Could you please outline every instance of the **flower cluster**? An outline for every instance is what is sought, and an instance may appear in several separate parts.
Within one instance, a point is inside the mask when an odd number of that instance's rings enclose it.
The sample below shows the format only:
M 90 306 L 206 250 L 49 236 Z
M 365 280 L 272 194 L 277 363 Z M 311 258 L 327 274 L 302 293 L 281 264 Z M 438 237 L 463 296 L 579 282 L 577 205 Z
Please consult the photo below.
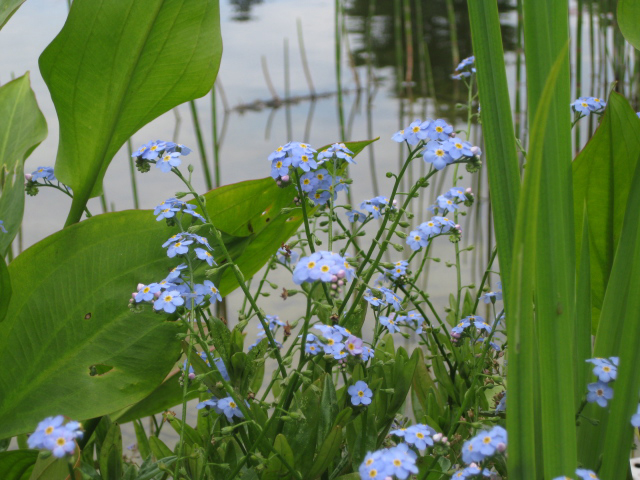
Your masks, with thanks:
M 391 139 L 399 143 L 406 142 L 410 145 L 417 145 L 421 142 L 426 142 L 428 140 L 444 142 L 454 135 L 453 126 L 449 124 L 443 119 L 438 119 L 434 120 L 428 119 L 424 121 L 416 119 L 407 127 L 395 133 Z
M 403 438 L 404 442 L 415 447 L 419 450 L 423 450 L 434 445 L 434 436 L 437 435 L 435 430 L 429 426 L 424 424 L 417 424 L 405 428 L 401 428 L 390 431 L 390 434 Z M 442 441 L 446 443 L 446 437 L 442 437 Z
M 140 147 L 137 151 L 132 154 L 132 158 L 136 159 L 136 166 L 142 173 L 150 171 L 150 164 L 155 164 L 160 171 L 167 173 L 181 164 L 181 156 L 185 156 L 191 153 L 191 149 L 183 145 L 172 142 L 159 141 L 152 141 Z
M 392 268 L 386 269 L 386 274 L 388 277 L 392 277 L 396 279 L 401 277 L 407 274 L 407 271 L 410 264 L 406 261 L 402 260 L 396 262 Z
M 456 161 L 466 161 L 474 159 L 482 154 L 481 148 L 474 146 L 469 142 L 461 140 L 456 137 L 450 137 L 443 141 L 437 140 L 433 140 L 426 144 L 426 148 L 423 154 L 424 162 L 431 163 L 436 170 L 441 170 L 446 166 Z
M 414 474 L 418 474 L 418 468 L 416 464 L 417 455 L 406 443 L 402 443 L 397 446 L 368 453 L 359 468 L 359 472 L 362 479 L 381 480 L 394 476 L 399 479 L 403 480 Z
M 441 216 L 434 216 L 432 219 L 419 225 L 417 229 L 410 232 L 406 241 L 410 248 L 415 251 L 427 246 L 429 242 L 433 237 L 453 231 L 452 233 L 459 235 L 460 231 L 460 227 L 447 217 Z
M 269 330 L 274 335 L 279 327 L 284 327 L 287 325 L 281 321 L 277 315 L 266 315 L 265 319 L 267 322 Z M 248 347 L 249 352 L 254 348 L 266 337 L 266 333 L 264 328 L 261 323 L 258 328 L 257 340 L 253 344 Z M 276 346 L 279 348 L 283 347 L 280 343 L 276 341 Z
M 583 480 L 600 480 L 596 473 L 591 470 L 578 468 L 575 472 L 576 476 Z M 574 480 L 569 477 L 563 476 L 556 477 L 552 480 Z
M 244 418 L 244 416 L 237 404 L 231 396 L 229 396 L 221 399 L 214 397 L 210 399 L 202 402 L 197 405 L 197 409 L 208 408 L 213 408 L 215 412 L 220 415 L 224 414 L 231 423 L 233 417 Z
M 376 290 L 368 289 L 366 290 L 363 297 L 372 307 L 381 307 L 392 306 L 396 312 L 397 311 L 401 310 L 402 299 L 395 294 L 391 289 L 384 287 L 380 287 Z
M 219 357 L 214 357 L 213 359 L 216 366 L 221 375 L 226 381 L 230 381 L 229 375 L 223 360 Z M 188 376 L 189 380 L 193 380 L 196 376 L 192 365 L 189 365 L 189 371 Z M 207 354 L 204 352 L 200 352 L 199 355 L 202 360 L 209 366 L 210 366 Z M 185 359 L 183 366 L 183 370 L 187 370 L 186 369 L 187 360 Z
M 355 270 L 346 259 L 336 253 L 325 251 L 319 251 L 302 258 L 297 264 L 293 273 L 293 280 L 298 286 L 307 281 L 311 283 L 317 281 L 326 282 L 330 282 L 338 286 L 342 286 L 344 282 L 352 280 L 355 276 Z
M 438 196 L 435 204 L 429 207 L 432 212 L 445 214 L 451 211 L 458 210 L 461 203 L 467 206 L 471 206 L 473 202 L 474 198 L 471 188 L 464 189 L 459 187 L 452 187 L 450 190 L 443 194 Z
M 603 113 L 606 106 L 606 102 L 599 98 L 595 97 L 580 97 L 571 104 L 572 110 L 577 113 L 580 118 L 584 116 L 588 116 L 592 113 L 600 114 Z
M 80 423 L 74 421 L 70 421 L 64 424 L 64 418 L 61 414 L 55 417 L 49 417 L 39 423 L 35 432 L 27 440 L 28 446 L 33 449 L 46 449 L 51 451 L 54 456 L 60 458 L 73 453 L 75 449 L 75 439 L 81 438 L 83 434 Z
M 611 357 L 609 358 L 596 358 L 585 360 L 594 365 L 593 374 L 598 377 L 598 381 L 588 385 L 587 401 L 591 403 L 596 403 L 601 407 L 606 407 L 609 400 L 613 399 L 613 388 L 609 385 L 617 378 L 617 369 L 619 361 L 619 357 Z
M 72 189 L 69 187 L 61 183 L 55 176 L 53 167 L 40 166 L 34 172 L 25 174 L 25 190 L 28 195 L 33 196 L 37 195 L 39 191 L 39 187 L 48 186 L 56 188 L 72 196 Z M 55 186 L 53 182 L 56 182 Z
M 455 69 L 455 73 L 451 75 L 451 79 L 459 80 L 463 78 L 470 77 L 472 73 L 474 74 L 476 73 L 475 62 L 475 56 L 471 56 L 462 60 Z
M 485 304 L 494 303 L 503 299 L 502 289 L 502 285 L 501 282 L 497 282 L 498 290 L 494 292 L 493 291 L 487 292 L 481 296 L 481 298 Z
M 490 458 L 499 453 L 503 453 L 506 449 L 507 445 L 507 433 L 504 427 L 496 426 L 488 431 L 484 430 L 480 431 L 477 435 L 464 443 L 462 450 L 462 459 L 467 464 L 475 463 L 478 464 Z
M 364 345 L 363 340 L 355 336 L 348 330 L 338 325 L 332 326 L 322 324 L 318 324 L 312 328 L 321 332 L 320 337 L 313 334 L 307 334 L 305 352 L 312 355 L 316 355 L 322 352 L 326 355 L 331 355 L 334 359 L 342 361 L 348 356 L 359 357 L 365 362 L 373 356 L 374 350 L 368 346 Z
M 387 329 L 391 334 L 399 332 L 401 327 L 405 327 L 413 330 L 417 334 L 422 334 L 426 325 L 423 316 L 415 310 L 411 310 L 405 315 L 397 315 L 393 313 L 387 317 L 385 316 L 379 316 L 380 324 L 387 328 Z
M 164 201 L 159 205 L 155 207 L 154 212 L 157 221 L 174 219 L 177 213 L 187 214 L 205 223 L 204 217 L 195 211 L 196 205 L 187 203 L 172 197 Z
M 285 145 L 279 147 L 269 155 L 268 159 L 271 163 L 271 177 L 280 185 L 288 184 L 291 178 L 291 169 L 301 169 L 304 173 L 300 178 L 300 189 L 308 195 L 316 205 L 325 205 L 332 197 L 335 201 L 338 191 L 347 190 L 348 184 L 346 180 L 336 175 L 332 176 L 327 169 L 318 169 L 321 165 L 330 160 L 343 160 L 349 163 L 355 163 L 352 158 L 353 152 L 341 143 L 337 143 L 323 150 L 316 155 L 317 151 L 307 144 L 298 142 L 290 142 Z
M 361 209 L 368 213 L 364 213 L 354 210 L 346 213 L 351 223 L 358 221 L 364 222 L 365 218 L 370 214 L 373 219 L 378 219 L 388 211 L 386 210 L 393 211 L 396 205 L 390 205 L 390 202 L 388 198 L 383 196 L 378 196 L 371 199 L 363 201 L 360 206 Z

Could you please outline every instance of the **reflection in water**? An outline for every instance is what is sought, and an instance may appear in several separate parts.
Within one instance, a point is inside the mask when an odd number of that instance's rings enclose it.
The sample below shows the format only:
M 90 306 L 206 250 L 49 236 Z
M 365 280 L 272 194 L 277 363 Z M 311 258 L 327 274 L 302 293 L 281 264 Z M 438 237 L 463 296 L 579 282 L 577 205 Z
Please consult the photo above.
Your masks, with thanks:
M 229 0 L 229 4 L 234 7 L 234 15 L 230 19 L 237 21 L 247 21 L 252 19 L 251 14 L 251 8 L 258 4 L 262 4 L 264 0 Z

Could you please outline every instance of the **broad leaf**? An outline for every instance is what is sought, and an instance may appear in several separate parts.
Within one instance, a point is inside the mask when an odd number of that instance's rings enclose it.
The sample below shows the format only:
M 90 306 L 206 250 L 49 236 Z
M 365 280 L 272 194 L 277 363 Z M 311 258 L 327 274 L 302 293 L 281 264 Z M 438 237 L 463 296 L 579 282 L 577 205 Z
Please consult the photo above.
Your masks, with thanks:
M 104 175 L 111 160 L 120 147 L 140 128 L 177 105 L 202 96 L 210 91 L 218 71 L 222 50 L 218 0 L 187 1 L 183 0 L 124 0 L 118 1 L 74 0 L 64 27 L 39 58 L 40 70 L 52 96 L 60 123 L 60 136 L 55 175 L 63 182 L 73 188 L 75 195 L 67 224 L 78 222 L 88 198 L 100 194 Z
M 180 355 L 180 346 L 175 337 L 182 330 L 178 325 L 150 312 L 133 314 L 126 304 L 139 280 L 148 275 L 165 278 L 168 260 L 157 243 L 167 236 L 167 228 L 151 219 L 149 212 L 129 211 L 93 217 L 84 222 L 50 236 L 19 255 L 9 266 L 13 292 L 6 320 L 0 324 L 0 364 L 17 366 L 0 370 L 0 438 L 31 431 L 41 419 L 54 414 L 62 414 L 80 420 L 103 415 L 141 400 L 159 384 Z
M 637 21 L 640 16 L 640 3 L 636 0 L 619 0 L 617 8 L 617 20 L 620 30 L 627 41 L 637 49 L 640 50 L 640 26 Z
M 0 29 L 4 26 L 13 15 L 18 9 L 26 0 L 0 0 Z
M 640 121 L 626 99 L 612 91 L 607 109 L 597 130 L 592 138 L 574 161 L 573 166 L 574 199 L 576 242 L 579 248 L 581 242 L 583 213 L 585 203 L 589 228 L 591 281 L 593 309 L 593 333 L 595 333 L 600 312 L 622 226 L 634 171 L 640 155 Z
M 0 299 L 0 322 L 4 319 L 8 310 L 12 292 L 11 286 L 10 275 L 8 269 L 4 260 L 4 257 L 0 257 L 0 292 L 2 292 Z
M 38 450 L 11 450 L 13 451 L 0 452 L 0 478 L 7 480 L 28 480 L 38 457 Z
M 24 206 L 24 162 L 33 150 L 47 137 L 47 127 L 45 119 L 38 107 L 35 96 L 30 86 L 30 78 L 28 73 L 0 87 L 0 142 L 0 189 L 2 193 L 0 200 L 0 219 L 9 233 L 0 233 L 0 255 L 4 255 L 16 234 L 22 221 Z

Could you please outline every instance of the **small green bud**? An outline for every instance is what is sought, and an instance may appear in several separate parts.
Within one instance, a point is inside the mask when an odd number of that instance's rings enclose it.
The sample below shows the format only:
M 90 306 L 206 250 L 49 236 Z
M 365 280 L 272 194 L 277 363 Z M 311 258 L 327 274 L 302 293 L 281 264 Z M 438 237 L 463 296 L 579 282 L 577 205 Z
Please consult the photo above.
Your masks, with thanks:
M 234 429 L 234 427 L 229 427 L 229 426 L 221 429 L 221 433 L 224 435 L 228 435 L 233 433 Z
M 386 175 L 387 178 L 391 178 L 395 175 L 391 172 L 387 172 Z
M 402 228 L 408 228 L 410 225 L 410 223 L 405 221 L 400 221 L 399 224 Z
M 186 192 L 176 192 L 175 195 L 176 198 L 179 199 L 186 197 L 189 194 Z
M 188 168 L 189 173 L 193 173 L 194 169 L 193 165 L 191 163 L 190 165 L 189 163 Z
M 396 251 L 401 252 L 405 249 L 404 248 L 403 246 L 398 244 L 393 244 L 393 243 L 391 244 Z
M 400 231 L 396 231 L 395 234 L 399 237 L 403 239 L 406 239 L 408 235 L 404 232 Z

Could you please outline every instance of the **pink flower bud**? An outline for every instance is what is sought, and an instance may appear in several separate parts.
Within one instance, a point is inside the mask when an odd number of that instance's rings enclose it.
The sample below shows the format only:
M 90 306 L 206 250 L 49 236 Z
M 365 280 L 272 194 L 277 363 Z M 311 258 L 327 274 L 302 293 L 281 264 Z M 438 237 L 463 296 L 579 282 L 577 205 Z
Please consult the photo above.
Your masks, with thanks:
M 341 279 L 345 277 L 346 273 L 346 271 L 341 269 L 341 270 L 338 271 L 337 276 L 337 277 Z
M 474 155 L 478 155 L 480 154 L 480 150 L 479 147 L 475 146 L 472 146 L 470 150 Z
M 500 443 L 496 446 L 496 450 L 501 453 L 505 451 L 506 449 L 506 444 L 502 443 Z
M 473 188 L 469 187 L 467 189 L 466 187 L 465 193 L 470 194 L 472 194 L 472 189 Z
M 449 444 L 448 439 L 447 437 L 442 437 L 442 443 L 443 443 L 448 445 Z
M 32 174 L 25 174 L 25 180 L 30 181 L 32 180 Z
M 461 335 L 460 334 L 456 332 L 452 332 L 451 336 L 456 339 L 460 338 Z
M 135 300 L 137 293 L 138 292 L 133 292 L 132 295 L 132 300 Z
M 158 299 L 160 297 L 161 293 L 160 291 L 154 293 L 154 298 Z
M 188 378 L 191 380 L 195 379 L 195 375 L 196 377 L 195 373 L 189 373 Z
M 144 288 L 145 285 L 141 283 L 140 282 L 137 286 L 137 290 L 138 292 L 143 288 Z
M 337 289 L 337 285 L 334 283 L 332 283 L 331 286 L 331 288 L 335 290 Z
M 281 177 L 281 180 L 284 182 L 288 182 L 290 178 L 289 175 L 285 175 Z
M 298 197 L 294 197 L 294 202 L 298 202 L 299 200 L 299 198 Z
M 433 438 L 434 442 L 440 442 L 443 436 L 441 433 L 438 433 L 434 434 L 432 438 Z
M 457 225 L 456 223 L 455 228 L 459 230 L 461 229 L 461 226 L 458 224 Z
M 277 186 L 281 186 L 281 181 L 279 180 L 276 181 Z
M 456 137 L 456 133 L 454 132 L 453 131 L 450 135 L 451 138 L 455 138 Z
M 344 285 L 344 281 L 342 280 L 338 280 L 338 282 L 337 282 L 339 286 L 343 286 Z
M 336 281 L 337 283 L 338 277 L 336 275 L 332 275 L 331 280 L 331 282 L 335 283 Z
M 477 464 L 474 462 L 472 462 L 469 466 L 469 467 L 474 468 L 479 468 Z

